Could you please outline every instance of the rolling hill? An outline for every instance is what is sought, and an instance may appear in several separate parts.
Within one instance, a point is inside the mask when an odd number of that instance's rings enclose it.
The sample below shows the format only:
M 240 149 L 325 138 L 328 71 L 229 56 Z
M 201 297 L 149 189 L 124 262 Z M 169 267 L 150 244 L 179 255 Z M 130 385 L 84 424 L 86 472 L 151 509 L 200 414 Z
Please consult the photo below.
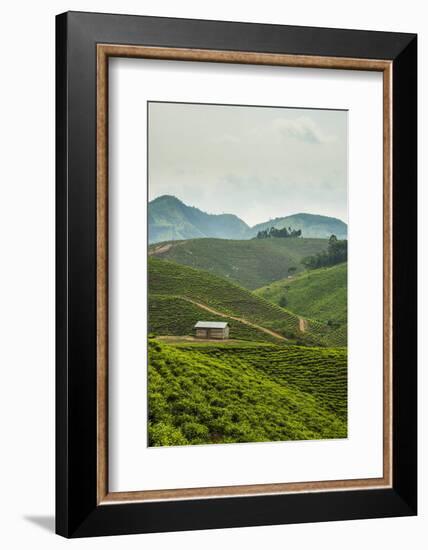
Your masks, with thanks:
M 228 320 L 231 324 L 231 338 L 247 340 L 272 341 L 282 344 L 293 341 L 310 345 L 345 345 L 335 337 L 330 340 L 333 330 L 324 323 L 313 321 L 304 323 L 304 331 L 299 316 L 254 294 L 247 290 L 213 274 L 164 260 L 149 258 L 148 264 L 149 290 L 149 332 L 157 336 L 161 335 L 165 336 L 172 335 L 179 336 L 192 335 L 192 328 L 197 320 Z
M 340 336 L 339 341 L 346 341 L 347 323 L 347 263 L 343 263 L 334 266 L 312 270 L 302 273 L 291 279 L 285 279 L 277 281 L 267 286 L 257 289 L 254 293 L 275 304 L 279 305 L 296 314 L 306 318 L 329 324 L 334 331 Z
M 200 313 L 196 320 L 213 315 L 217 317 L 222 316 L 243 319 L 249 323 L 271 330 L 286 338 L 292 338 L 299 335 L 299 321 L 298 317 L 236 285 L 202 270 L 198 270 L 167 261 L 149 257 L 149 268 L 148 272 L 149 286 L 149 302 L 163 297 L 178 298 L 197 307 Z M 157 326 L 153 323 L 158 323 L 156 334 L 168 334 L 162 323 L 157 320 L 162 313 L 162 308 L 155 308 L 152 303 L 148 305 L 153 317 L 149 319 L 149 329 L 152 333 Z M 177 317 L 176 321 L 169 321 L 177 326 L 175 334 L 180 334 L 178 327 L 183 323 L 183 316 L 187 315 L 187 310 L 175 309 Z M 171 316 L 167 301 L 163 304 L 159 303 L 163 308 L 164 312 Z M 190 330 L 186 334 L 192 334 L 192 326 L 186 325 Z M 207 312 L 207 307 L 218 313 Z
M 290 346 L 282 347 L 270 344 L 262 344 L 226 346 L 222 344 L 201 344 L 169 345 L 150 338 L 149 343 L 149 446 L 300 440 L 343 438 L 347 436 L 347 371 L 345 350 L 323 350 Z
M 251 290 L 261 287 L 288 276 L 290 268 L 295 268 L 296 274 L 305 269 L 301 262 L 304 257 L 313 255 L 327 249 L 328 241 L 323 239 L 289 238 L 273 238 L 271 239 L 237 240 L 211 239 L 194 239 L 183 241 L 172 241 L 159 244 L 154 244 L 149 247 L 149 256 L 171 261 L 194 268 L 208 271 Z
M 336 331 L 325 323 L 304 319 L 216 275 L 172 262 L 151 257 L 148 261 L 149 289 L 149 382 L 148 386 L 149 446 L 162 446 L 345 438 L 347 434 L 347 349 L 330 346 L 343 345 Z M 226 341 L 205 341 L 192 338 L 194 323 L 200 320 L 227 320 L 230 325 L 230 339 Z
M 195 207 L 187 205 L 174 196 L 168 195 L 163 195 L 149 202 L 148 207 L 148 221 L 149 243 L 199 238 L 244 239 L 251 239 L 257 236 L 258 231 L 272 227 L 280 228 L 289 227 L 302 230 L 303 237 L 327 239 L 333 233 L 340 239 L 346 238 L 347 232 L 347 225 L 340 220 L 326 216 L 303 213 L 278 218 L 250 227 L 236 215 L 230 214 L 209 214 Z

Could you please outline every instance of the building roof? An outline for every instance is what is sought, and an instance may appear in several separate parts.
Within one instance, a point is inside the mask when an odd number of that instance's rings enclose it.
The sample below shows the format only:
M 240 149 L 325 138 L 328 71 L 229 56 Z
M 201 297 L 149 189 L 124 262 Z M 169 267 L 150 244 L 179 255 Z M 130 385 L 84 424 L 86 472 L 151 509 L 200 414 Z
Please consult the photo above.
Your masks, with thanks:
M 227 327 L 229 323 L 225 322 L 215 322 L 199 321 L 195 324 L 194 328 L 204 328 L 211 329 L 209 328 L 218 329 L 222 329 Z

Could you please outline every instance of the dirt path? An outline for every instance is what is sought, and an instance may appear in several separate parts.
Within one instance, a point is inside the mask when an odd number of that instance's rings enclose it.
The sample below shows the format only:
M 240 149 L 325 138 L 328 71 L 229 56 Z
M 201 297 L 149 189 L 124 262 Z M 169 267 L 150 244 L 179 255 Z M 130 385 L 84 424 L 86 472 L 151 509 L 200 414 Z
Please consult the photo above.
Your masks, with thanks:
M 164 245 L 156 247 L 148 252 L 149 256 L 154 255 L 162 254 L 165 253 L 171 249 L 172 245 L 173 244 L 167 244 L 165 245 Z
M 307 320 L 302 318 L 299 318 L 299 330 L 302 332 L 306 332 L 307 328 Z
M 250 322 L 243 318 L 237 317 L 231 315 L 225 314 L 206 305 L 186 297 L 181 296 L 179 297 L 213 314 L 217 315 L 221 317 L 232 319 L 239 322 L 256 329 L 264 332 L 278 339 L 282 340 L 286 340 L 288 339 L 278 333 L 266 328 Z

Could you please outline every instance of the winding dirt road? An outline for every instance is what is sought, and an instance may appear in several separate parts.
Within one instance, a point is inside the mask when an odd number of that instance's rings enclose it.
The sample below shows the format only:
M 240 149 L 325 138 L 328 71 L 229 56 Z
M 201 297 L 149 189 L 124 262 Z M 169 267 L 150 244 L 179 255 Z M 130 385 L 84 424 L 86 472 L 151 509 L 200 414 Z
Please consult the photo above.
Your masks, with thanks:
M 266 333 L 278 339 L 282 340 L 286 340 L 288 339 L 276 332 L 266 328 L 250 322 L 243 318 L 237 317 L 227 314 L 225 314 L 206 305 L 191 299 L 183 296 L 178 297 L 193 304 L 200 308 L 205 310 L 211 313 L 219 316 L 225 318 L 229 318 Z

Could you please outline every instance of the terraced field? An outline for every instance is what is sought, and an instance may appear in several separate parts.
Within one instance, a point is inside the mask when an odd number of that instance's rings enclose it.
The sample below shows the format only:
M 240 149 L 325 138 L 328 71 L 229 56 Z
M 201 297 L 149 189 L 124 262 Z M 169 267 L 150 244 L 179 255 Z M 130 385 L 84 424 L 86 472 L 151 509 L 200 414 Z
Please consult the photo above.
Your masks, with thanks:
M 227 316 L 242 318 L 248 321 L 279 333 L 284 337 L 293 339 L 300 337 L 298 316 L 294 315 L 238 286 L 212 274 L 156 258 L 149 258 L 149 295 L 151 300 L 159 296 L 163 296 L 187 298 L 210 307 Z M 207 314 L 201 311 L 198 319 L 202 317 L 206 320 Z M 175 313 L 181 318 L 179 308 L 175 308 Z M 156 314 L 165 318 L 167 312 Z M 157 330 L 160 331 L 160 326 L 157 322 Z M 163 305 L 158 300 L 158 306 Z M 182 326 L 182 320 L 177 322 Z M 155 311 L 151 305 L 151 311 Z
M 193 328 L 196 323 L 203 316 L 204 321 L 225 321 L 229 323 L 230 331 L 233 339 L 264 342 L 277 342 L 278 339 L 262 331 L 255 329 L 248 325 L 227 317 L 209 314 L 204 310 L 185 299 L 173 296 L 163 295 L 154 295 L 149 297 L 149 333 L 155 335 L 178 336 L 187 336 L 193 334 Z
M 342 348 L 322 348 L 295 346 L 242 346 L 226 347 L 209 344 L 197 350 L 211 357 L 220 358 L 231 365 L 240 361 L 269 376 L 273 381 L 297 388 L 316 397 L 325 407 L 345 420 L 347 413 L 347 351 Z M 182 344 L 180 349 L 194 350 L 190 344 Z
M 150 446 L 323 439 L 347 437 L 346 402 L 347 387 L 346 364 L 346 350 L 313 348 L 256 343 L 215 344 L 205 343 L 169 345 L 149 338 L 149 442 Z
M 149 261 L 149 440 L 150 446 L 301 440 L 340 438 L 347 437 L 347 349 L 340 346 L 347 340 L 342 327 L 331 327 L 324 321 L 305 319 L 241 287 L 211 273 L 151 257 Z M 232 338 L 226 342 L 192 341 L 193 325 L 200 319 L 208 321 L 228 321 Z
M 256 333 L 254 327 L 242 326 L 246 322 L 260 327 L 256 340 L 272 341 L 271 337 L 263 333 L 263 329 L 272 331 L 292 342 L 306 345 L 339 346 L 346 345 L 346 339 L 341 338 L 336 326 L 330 327 L 325 323 L 314 321 L 307 321 L 305 332 L 301 331 L 300 317 L 232 283 L 210 273 L 155 258 L 149 258 L 149 331 L 156 335 L 169 334 L 182 335 L 185 327 L 189 329 L 191 320 L 221 320 L 228 320 L 238 328 L 238 332 L 231 331 L 231 338 L 240 338 L 244 335 L 253 340 Z M 208 312 L 195 304 L 214 309 L 218 314 Z M 182 303 L 190 299 L 193 303 Z M 186 334 L 192 334 L 191 330 Z

